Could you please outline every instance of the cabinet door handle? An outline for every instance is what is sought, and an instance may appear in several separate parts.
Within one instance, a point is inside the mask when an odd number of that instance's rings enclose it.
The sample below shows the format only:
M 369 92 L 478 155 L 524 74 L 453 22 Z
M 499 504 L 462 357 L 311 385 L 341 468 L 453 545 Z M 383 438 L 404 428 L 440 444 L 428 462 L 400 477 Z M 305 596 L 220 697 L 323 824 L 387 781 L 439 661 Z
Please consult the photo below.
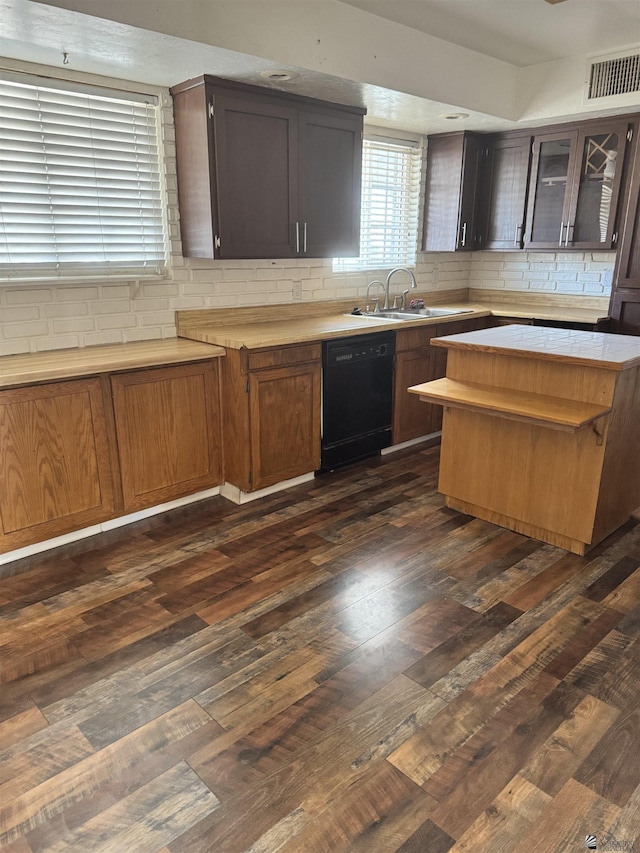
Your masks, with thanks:
M 296 253 L 300 253 L 300 232 L 299 223 L 297 220 L 295 224 L 296 242 Z
M 461 245 L 463 248 L 466 244 L 466 240 L 467 224 L 465 221 L 462 226 L 462 234 Z
M 560 232 L 558 246 L 562 247 L 563 238 L 564 226 L 564 221 L 562 221 L 560 227 Z
M 307 253 L 307 223 L 306 220 L 303 224 L 303 253 Z
M 518 249 L 519 243 L 519 234 L 521 226 L 518 222 L 515 226 L 514 235 L 514 247 Z
M 574 225 L 567 224 L 565 242 L 565 247 L 569 245 L 569 242 L 573 243 Z M 569 239 L 571 235 L 571 240 Z

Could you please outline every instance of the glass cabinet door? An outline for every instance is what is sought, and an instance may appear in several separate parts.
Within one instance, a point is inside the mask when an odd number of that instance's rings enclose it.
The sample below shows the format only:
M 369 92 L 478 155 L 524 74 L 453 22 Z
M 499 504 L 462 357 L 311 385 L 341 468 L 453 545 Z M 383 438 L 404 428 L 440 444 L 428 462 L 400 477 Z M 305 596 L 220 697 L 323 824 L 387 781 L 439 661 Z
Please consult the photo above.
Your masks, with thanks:
M 526 231 L 525 248 L 557 248 L 564 245 L 569 219 L 569 206 L 571 198 L 571 177 L 574 166 L 577 132 L 573 131 L 565 134 L 549 134 L 535 139 L 530 195 L 532 202 L 530 206 Z
M 579 134 L 578 147 L 580 158 L 579 172 L 574 183 L 574 194 L 571 205 L 570 220 L 565 239 L 565 246 L 576 248 L 610 248 L 613 244 L 613 231 L 627 130 L 626 123 L 597 133 Z

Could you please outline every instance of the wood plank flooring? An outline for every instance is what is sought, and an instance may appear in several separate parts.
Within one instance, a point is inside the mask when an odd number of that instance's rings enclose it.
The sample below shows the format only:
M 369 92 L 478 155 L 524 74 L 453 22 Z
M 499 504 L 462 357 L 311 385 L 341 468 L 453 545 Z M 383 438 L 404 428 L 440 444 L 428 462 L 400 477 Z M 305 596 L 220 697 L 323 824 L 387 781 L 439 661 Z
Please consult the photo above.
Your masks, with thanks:
M 634 519 L 583 558 L 447 509 L 436 489 L 439 448 L 424 446 L 360 464 L 239 508 L 219 497 L 5 568 L 0 576 L 0 849 L 13 853 L 338 853 L 344 851 L 423 853 L 564 853 L 585 849 L 585 836 L 596 835 L 599 850 L 640 850 L 640 526 Z

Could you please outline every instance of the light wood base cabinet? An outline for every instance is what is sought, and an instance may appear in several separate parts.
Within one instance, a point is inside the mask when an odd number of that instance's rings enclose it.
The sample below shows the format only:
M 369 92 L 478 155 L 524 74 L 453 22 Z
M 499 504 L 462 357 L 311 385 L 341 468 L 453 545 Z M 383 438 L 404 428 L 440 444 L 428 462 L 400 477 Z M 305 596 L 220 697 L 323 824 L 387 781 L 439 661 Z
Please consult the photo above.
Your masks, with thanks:
M 0 391 L 0 551 L 7 551 L 104 521 L 114 515 L 114 486 L 108 446 L 105 411 L 100 378 L 83 379 Z
M 204 490 L 222 483 L 222 451 L 218 359 L 7 389 L 0 392 L 0 554 L 94 525 L 131 512 Z
M 259 351 L 229 350 L 222 364 L 225 458 L 225 480 L 247 493 L 320 469 L 321 344 L 313 343 Z
M 158 504 L 220 484 L 222 470 L 220 430 L 221 426 L 217 362 L 211 361 L 200 363 L 132 372 L 111 377 L 123 496 L 125 510 L 130 511 Z
M 582 555 L 624 523 L 640 503 L 640 457 L 636 451 L 640 441 L 640 347 L 634 339 L 618 336 L 513 325 L 433 343 L 448 348 L 447 377 L 412 389 L 429 403 L 438 402 L 445 407 L 439 481 L 447 506 Z
M 401 330 L 396 332 L 396 347 L 394 381 L 393 443 L 398 444 L 439 431 L 442 425 L 442 407 L 423 402 L 414 395 L 408 392 L 409 387 L 434 380 L 446 376 L 446 349 L 431 347 L 432 338 L 462 333 L 486 327 L 492 318 L 483 317 L 474 319 L 455 321 L 426 327 Z

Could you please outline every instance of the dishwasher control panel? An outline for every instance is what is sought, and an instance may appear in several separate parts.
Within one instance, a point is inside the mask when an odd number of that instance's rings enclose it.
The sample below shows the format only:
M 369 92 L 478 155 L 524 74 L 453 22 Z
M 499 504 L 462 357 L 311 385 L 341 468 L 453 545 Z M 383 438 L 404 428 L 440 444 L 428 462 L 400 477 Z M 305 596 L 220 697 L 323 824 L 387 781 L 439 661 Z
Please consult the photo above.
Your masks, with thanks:
M 332 367 L 347 364 L 372 360 L 393 356 L 395 351 L 395 336 L 385 333 L 384 337 L 368 335 L 357 338 L 351 338 L 347 344 L 343 338 L 340 342 L 330 343 L 326 350 L 325 367 Z

